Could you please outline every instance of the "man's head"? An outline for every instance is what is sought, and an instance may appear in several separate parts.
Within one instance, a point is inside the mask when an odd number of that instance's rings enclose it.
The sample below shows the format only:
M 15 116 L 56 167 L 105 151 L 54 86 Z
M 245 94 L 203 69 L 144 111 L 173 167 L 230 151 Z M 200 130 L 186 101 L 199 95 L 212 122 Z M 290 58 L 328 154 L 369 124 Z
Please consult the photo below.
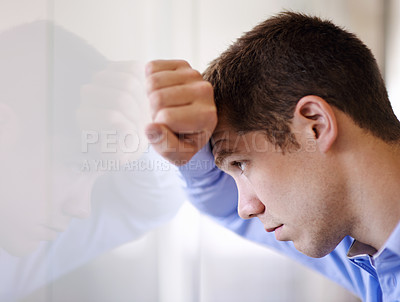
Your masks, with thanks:
M 352 161 L 362 148 L 349 153 L 349 144 L 360 146 L 369 139 L 390 145 L 400 140 L 400 124 L 392 111 L 385 87 L 375 60 L 369 49 L 353 35 L 326 21 L 293 13 L 285 13 L 265 21 L 247 33 L 211 64 L 203 76 L 213 84 L 219 122 L 212 139 L 214 157 L 217 165 L 235 179 L 239 193 L 238 211 L 242 218 L 258 217 L 268 231 L 276 230 L 276 237 L 280 240 L 291 240 L 299 251 L 313 257 L 321 257 L 332 251 L 344 236 L 351 234 L 358 218 L 355 214 L 356 206 L 353 200 L 357 191 L 349 180 Z
M 295 143 L 288 127 L 298 100 L 307 95 L 315 95 L 323 98 L 326 102 L 347 114 L 360 126 L 386 142 L 400 140 L 400 125 L 391 107 L 383 80 L 371 51 L 355 36 L 327 21 L 294 13 L 284 13 L 265 21 L 243 36 L 219 57 L 212 62 L 204 74 L 205 79 L 211 82 L 214 87 L 215 99 L 219 117 L 223 116 L 235 130 L 245 132 L 264 129 L 270 141 L 283 148 Z
M 78 160 L 80 138 L 75 119 L 75 112 L 79 104 L 81 86 L 89 82 L 93 74 L 104 68 L 107 64 L 106 58 L 90 45 L 74 34 L 48 21 L 37 21 L 17 26 L 0 33 L 0 204 L 0 249 L 4 249 L 11 254 L 19 256 L 29 254 L 43 241 L 49 241 L 55 239 L 61 231 L 66 229 L 72 218 L 83 218 L 90 213 L 90 197 L 91 187 L 96 176 L 91 173 L 79 173 L 77 165 L 72 165 Z M 68 155 L 61 154 L 59 141 L 70 143 L 63 149 Z M 52 46 L 49 53 L 49 40 Z

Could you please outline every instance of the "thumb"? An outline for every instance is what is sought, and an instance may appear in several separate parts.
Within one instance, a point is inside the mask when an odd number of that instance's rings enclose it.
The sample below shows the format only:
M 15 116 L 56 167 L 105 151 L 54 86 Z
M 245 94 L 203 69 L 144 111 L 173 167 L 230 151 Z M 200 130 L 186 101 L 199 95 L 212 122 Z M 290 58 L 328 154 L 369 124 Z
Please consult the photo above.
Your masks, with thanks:
M 163 124 L 152 123 L 146 126 L 145 132 L 148 139 L 153 148 L 163 157 L 170 162 L 178 166 L 186 164 L 193 156 L 197 151 L 198 148 L 189 142 L 180 138 L 166 126 Z

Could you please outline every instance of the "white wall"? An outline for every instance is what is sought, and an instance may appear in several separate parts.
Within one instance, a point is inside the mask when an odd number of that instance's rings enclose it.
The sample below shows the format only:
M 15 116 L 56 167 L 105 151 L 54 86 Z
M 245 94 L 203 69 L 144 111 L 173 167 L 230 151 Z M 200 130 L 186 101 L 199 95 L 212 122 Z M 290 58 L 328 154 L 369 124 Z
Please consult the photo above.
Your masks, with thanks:
M 15 1 L 3 0 L 0 3 L 1 14 L 0 23 L 0 32 L 10 28 L 17 25 L 30 22 L 37 20 L 44 19 L 48 17 L 49 3 L 47 0 L 19 0 Z
M 387 62 L 386 67 L 386 80 L 389 97 L 392 103 L 393 108 L 398 117 L 400 117 L 400 54 L 400 2 L 396 0 L 389 1 L 390 5 L 388 9 L 388 26 L 387 41 L 386 58 Z

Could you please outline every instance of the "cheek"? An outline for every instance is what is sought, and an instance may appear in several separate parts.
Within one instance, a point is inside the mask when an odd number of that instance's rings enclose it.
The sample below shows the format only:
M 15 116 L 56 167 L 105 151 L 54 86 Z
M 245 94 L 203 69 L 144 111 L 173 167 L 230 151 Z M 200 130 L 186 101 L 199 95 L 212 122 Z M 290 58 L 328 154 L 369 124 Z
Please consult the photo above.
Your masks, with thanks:
M 282 178 L 278 175 L 274 175 L 268 174 L 262 172 L 260 173 L 254 173 L 250 181 L 255 192 L 258 198 L 265 206 L 267 212 L 273 216 L 280 217 L 286 215 L 290 210 L 292 206 L 290 203 L 296 193 L 292 191 L 291 181 L 287 178 Z
M 295 221 L 299 224 L 303 224 L 316 216 L 320 216 L 327 211 L 324 204 L 327 196 L 332 198 L 331 182 L 332 177 L 329 178 L 321 167 L 324 167 L 314 155 L 309 155 L 289 153 L 283 155 L 278 152 L 257 156 L 252 162 L 250 173 L 248 177 L 258 197 L 262 201 L 272 214 L 278 215 L 291 221 Z
M 256 193 L 260 200 L 265 204 L 268 211 L 279 218 L 287 220 L 287 223 L 302 225 L 309 221 L 321 211 L 319 203 L 324 202 L 323 195 L 325 194 L 321 190 L 320 182 L 314 173 L 307 173 L 306 169 L 301 169 L 293 165 L 291 166 L 278 163 L 267 168 L 260 166 L 255 169 L 251 176 L 251 182 Z
M 334 244 L 336 244 L 343 238 L 346 231 L 346 223 L 345 208 L 341 194 L 328 184 L 324 186 L 305 187 L 302 191 L 298 192 L 297 197 L 292 198 L 294 202 L 292 210 L 296 214 L 293 218 L 292 222 L 298 236 L 308 242 L 319 242 L 322 249 L 329 249 Z

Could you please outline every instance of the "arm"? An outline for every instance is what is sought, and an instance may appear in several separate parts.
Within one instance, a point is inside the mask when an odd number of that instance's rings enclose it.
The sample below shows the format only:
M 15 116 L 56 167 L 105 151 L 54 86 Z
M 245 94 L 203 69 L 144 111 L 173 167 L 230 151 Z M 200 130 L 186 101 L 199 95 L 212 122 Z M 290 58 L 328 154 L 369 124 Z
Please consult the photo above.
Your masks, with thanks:
M 292 242 L 278 242 L 272 233 L 266 233 L 263 226 L 259 220 L 255 219 L 242 220 L 237 213 L 238 192 L 235 183 L 231 177 L 220 170 L 214 165 L 214 159 L 208 143 L 216 126 L 216 110 L 212 91 L 199 74 L 192 70 L 188 63 L 181 61 L 154 61 L 147 66 L 148 94 L 150 99 L 153 122 L 147 128 L 147 134 L 150 141 L 158 153 L 171 162 L 179 166 L 185 186 L 185 190 L 191 203 L 202 212 L 212 217 L 219 223 L 237 234 L 255 242 L 266 245 L 320 272 L 358 295 L 363 290 L 359 288 L 361 278 L 368 278 L 347 260 L 346 253 L 352 238 L 346 237 L 331 254 L 319 259 L 307 257 L 296 250 Z

